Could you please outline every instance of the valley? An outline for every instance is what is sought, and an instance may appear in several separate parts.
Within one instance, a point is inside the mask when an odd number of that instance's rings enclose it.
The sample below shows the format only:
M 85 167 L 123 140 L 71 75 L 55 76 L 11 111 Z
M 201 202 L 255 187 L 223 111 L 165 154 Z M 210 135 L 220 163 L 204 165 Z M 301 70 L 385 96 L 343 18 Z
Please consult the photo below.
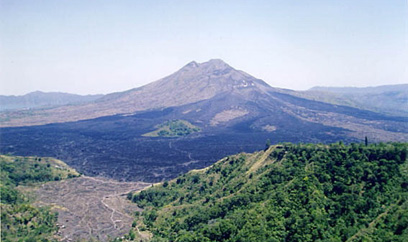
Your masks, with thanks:
M 210 1 L 131 1 L 54 0 L 26 1 L 0 0 L 0 242 L 408 242 L 408 0 L 386 1 L 270 1 L 266 0 Z
M 340 128 L 328 127 L 304 121 L 292 120 L 287 120 L 283 128 L 280 124 L 278 129 L 270 133 L 260 129 L 250 127 L 257 121 L 252 119 L 240 120 L 229 127 L 203 127 L 201 132 L 191 134 L 184 137 L 144 137 L 143 134 L 151 131 L 156 125 L 173 118 L 177 112 L 182 112 L 175 109 L 167 109 L 162 111 L 148 112 L 131 116 L 114 116 L 79 122 L 30 127 L 2 129 L 3 145 L 0 152 L 27 155 L 34 153 L 43 156 L 50 156 L 62 159 L 81 172 L 90 176 L 105 176 L 119 180 L 156 182 L 170 179 L 189 170 L 205 167 L 227 155 L 242 152 L 252 152 L 264 148 L 267 138 L 275 143 L 280 142 L 334 142 L 341 139 L 351 142 L 358 139 L 346 137 L 346 131 Z M 202 126 L 201 123 L 194 122 L 186 116 L 195 125 Z
M 50 231 L 57 231 L 55 236 L 61 241 L 109 241 L 116 238 L 148 240 L 162 237 L 175 239 L 173 229 L 182 231 L 181 236 L 188 241 L 191 236 L 212 241 L 223 241 L 217 231 L 242 226 L 223 221 L 225 215 L 205 220 L 205 230 L 194 231 L 198 222 L 193 217 L 202 218 L 198 215 L 183 217 L 188 210 L 181 210 L 181 216 L 177 223 L 191 227 L 163 226 L 162 221 L 173 221 L 166 212 L 161 212 L 163 201 L 168 203 L 167 208 L 175 212 L 179 208 L 175 199 L 182 204 L 185 199 L 199 210 L 201 205 L 211 201 L 214 206 L 223 200 L 241 203 L 241 195 L 234 192 L 243 191 L 256 195 L 270 179 L 281 179 L 285 171 L 281 170 L 283 158 L 296 164 L 296 168 L 288 166 L 291 170 L 305 174 L 297 166 L 316 176 L 310 158 L 315 150 L 336 154 L 331 148 L 341 150 L 348 160 L 359 158 L 365 165 L 366 159 L 356 153 L 388 159 L 387 155 L 377 155 L 385 150 L 391 152 L 396 149 L 406 149 L 405 144 L 408 140 L 407 116 L 394 116 L 384 112 L 376 112 L 344 105 L 344 101 L 329 103 L 290 91 L 271 87 L 263 81 L 233 68 L 221 60 L 212 60 L 202 63 L 191 62 L 173 74 L 150 84 L 123 92 L 109 94 L 86 102 L 39 109 L 10 111 L 0 113 L 0 153 L 19 156 L 52 157 L 62 160 L 82 174 L 82 177 L 49 177 L 47 182 L 26 191 L 32 194 L 35 206 L 59 213 L 50 219 L 57 220 L 58 226 L 51 224 Z M 353 228 L 346 233 L 360 237 L 385 217 L 407 202 L 392 197 L 394 204 L 382 203 L 387 209 L 376 209 L 363 223 L 373 224 L 368 227 Z M 283 236 L 290 241 L 304 241 L 300 235 L 289 232 L 293 221 L 285 221 L 289 224 L 286 230 L 262 236 Z M 214 191 L 217 197 L 206 193 L 208 179 L 218 179 L 224 177 Z M 257 209 L 264 211 L 266 202 L 257 205 L 245 215 L 246 220 L 256 215 Z M 302 182 L 293 187 L 292 181 L 306 177 L 286 178 L 282 193 L 287 185 L 296 190 Z M 251 233 L 232 229 L 236 236 L 250 240 Z M 298 165 L 287 152 L 295 152 L 295 156 L 304 163 Z M 368 181 L 353 185 L 353 192 Z M 188 188 L 182 186 L 185 180 L 192 181 Z M 262 177 L 266 171 L 277 176 Z M 317 191 L 321 185 L 315 183 L 312 188 Z M 360 144 L 365 141 L 370 145 L 368 149 Z M 282 173 L 275 174 L 271 167 L 275 168 Z M 288 214 L 277 214 L 284 220 Z M 232 214 L 230 219 L 244 214 Z M 250 229 L 260 229 L 254 223 Z M 248 181 L 248 190 L 242 190 Z M 150 219 L 160 215 L 159 220 Z M 232 187 L 225 181 L 232 181 Z M 138 204 L 131 203 L 129 197 Z M 181 189 L 174 193 L 173 188 Z M 260 183 L 249 184 L 255 180 Z M 317 195 L 309 192 L 307 196 Z M 403 142 L 398 144 L 388 142 Z

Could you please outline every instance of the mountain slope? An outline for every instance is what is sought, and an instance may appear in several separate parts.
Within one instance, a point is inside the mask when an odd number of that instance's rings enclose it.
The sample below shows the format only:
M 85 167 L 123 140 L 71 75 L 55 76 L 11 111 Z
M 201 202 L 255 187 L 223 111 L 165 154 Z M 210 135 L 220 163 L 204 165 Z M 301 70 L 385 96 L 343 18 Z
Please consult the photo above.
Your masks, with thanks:
M 200 64 L 193 62 L 189 63 L 178 71 L 171 75 L 162 79 L 139 88 L 132 89 L 124 92 L 109 94 L 95 102 L 82 105 L 70 106 L 66 106 L 57 108 L 26 113 L 21 112 L 9 113 L 6 115 L 0 115 L 0 126 L 18 126 L 35 125 L 59 122 L 75 121 L 111 115 L 133 113 L 138 111 L 177 106 L 195 102 L 211 98 L 218 94 L 227 92 L 236 91 L 243 88 L 257 90 L 263 92 L 272 88 L 262 81 L 251 76 L 241 71 L 236 70 L 220 60 L 216 59 Z
M 109 95 L 99 101 L 102 103 L 109 100 L 109 105 L 121 107 L 121 112 L 131 112 L 148 109 L 174 106 L 178 106 L 211 98 L 218 94 L 244 88 L 249 88 L 262 90 L 270 88 L 267 84 L 241 71 L 236 70 L 221 60 L 215 59 L 204 63 L 199 64 L 194 61 L 188 64 L 175 73 L 158 81 L 152 83 L 139 88 L 133 89 L 123 93 Z
M 69 105 L 90 102 L 102 97 L 104 95 L 86 95 L 84 96 L 66 93 L 54 92 L 45 92 L 35 91 L 22 96 L 8 96 L 0 95 L 0 111 L 14 110 L 19 109 L 47 108 L 65 105 Z
M 135 231 L 131 231 L 129 237 L 137 237 L 137 231 L 149 230 L 153 235 L 153 241 L 347 241 L 406 241 L 408 237 L 407 221 L 408 217 L 407 154 L 408 144 L 393 143 L 367 146 L 354 144 L 347 146 L 341 144 L 323 145 L 297 145 L 287 144 L 269 147 L 267 150 L 250 154 L 243 153 L 225 158 L 205 169 L 192 171 L 175 179 L 134 194 L 127 196 L 146 210 L 136 218 Z

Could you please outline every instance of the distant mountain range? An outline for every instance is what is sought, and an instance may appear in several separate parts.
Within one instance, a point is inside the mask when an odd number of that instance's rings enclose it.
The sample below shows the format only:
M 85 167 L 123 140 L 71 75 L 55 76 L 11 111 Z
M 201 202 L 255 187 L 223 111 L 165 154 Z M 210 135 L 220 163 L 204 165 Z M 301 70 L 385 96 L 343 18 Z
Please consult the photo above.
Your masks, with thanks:
M 36 91 L 20 96 L 12 96 L 0 95 L 0 111 L 15 110 L 28 109 L 49 108 L 58 106 L 84 103 L 91 102 L 97 99 L 102 97 L 104 95 L 79 95 L 66 93 L 56 92 L 46 92 Z
M 397 85 L 387 85 L 383 86 L 359 88 L 351 87 L 315 87 L 303 92 L 290 92 L 291 94 L 308 99 L 326 102 L 334 104 L 343 105 L 369 110 L 391 115 L 404 116 L 408 117 L 408 84 L 401 84 Z
M 264 82 L 242 71 L 236 70 L 221 60 L 216 59 L 203 63 L 191 62 L 172 75 L 142 87 L 123 92 L 109 94 L 91 102 L 40 110 L 8 112 L 0 114 L 0 126 L 24 126 L 1 128 L 2 140 L 0 152 L 22 155 L 36 155 L 57 157 L 65 161 L 76 169 L 89 175 L 99 175 L 128 180 L 158 181 L 171 178 L 190 169 L 201 168 L 227 155 L 243 151 L 250 152 L 264 148 L 267 138 L 273 143 L 284 142 L 296 142 L 329 143 L 338 141 L 351 142 L 362 142 L 367 135 L 370 142 L 379 141 L 408 141 L 408 117 L 390 116 L 357 108 L 307 99 L 300 96 L 297 92 L 274 88 Z M 146 133 L 155 132 L 167 122 L 172 120 L 180 120 L 173 123 L 174 129 L 188 134 L 180 137 L 146 137 Z M 184 132 L 181 123 L 193 125 L 200 132 Z

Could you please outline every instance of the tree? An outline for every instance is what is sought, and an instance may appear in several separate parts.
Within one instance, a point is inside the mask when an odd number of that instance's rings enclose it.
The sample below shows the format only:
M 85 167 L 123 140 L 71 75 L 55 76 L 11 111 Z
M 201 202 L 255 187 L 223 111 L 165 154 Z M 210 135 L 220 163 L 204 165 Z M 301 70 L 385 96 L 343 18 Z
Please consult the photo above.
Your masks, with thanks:
M 271 142 L 270 139 L 267 139 L 266 142 L 265 151 L 271 146 Z

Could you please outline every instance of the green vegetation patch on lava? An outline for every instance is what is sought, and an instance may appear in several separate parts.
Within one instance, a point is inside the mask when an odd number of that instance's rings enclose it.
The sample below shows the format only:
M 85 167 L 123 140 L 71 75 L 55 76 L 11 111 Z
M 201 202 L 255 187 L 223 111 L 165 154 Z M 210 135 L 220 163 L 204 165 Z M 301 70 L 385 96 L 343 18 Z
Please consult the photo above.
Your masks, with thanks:
M 186 136 L 192 133 L 198 132 L 202 130 L 198 127 L 185 120 L 169 120 L 157 126 L 156 125 L 156 130 L 153 131 L 145 134 L 142 136 L 151 137 L 177 137 Z

